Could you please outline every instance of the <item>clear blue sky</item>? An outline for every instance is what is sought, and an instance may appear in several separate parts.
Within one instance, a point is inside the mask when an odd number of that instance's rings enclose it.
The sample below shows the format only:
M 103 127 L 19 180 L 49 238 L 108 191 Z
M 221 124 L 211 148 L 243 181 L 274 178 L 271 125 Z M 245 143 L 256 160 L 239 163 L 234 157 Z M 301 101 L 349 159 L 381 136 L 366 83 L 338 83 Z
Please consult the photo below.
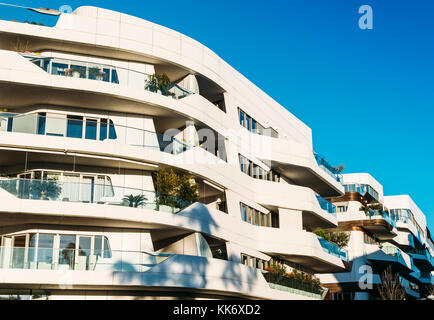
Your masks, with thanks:
M 66 3 L 74 9 L 82 5 L 93 5 L 134 15 L 176 30 L 197 40 L 207 46 L 313 129 L 314 148 L 334 165 L 344 164 L 347 172 L 369 172 L 382 184 L 386 195 L 409 194 L 427 216 L 429 228 L 434 234 L 434 198 L 430 183 L 434 181 L 433 161 L 434 157 L 434 17 L 434 1 L 410 0 L 378 1 L 360 0 L 222 0 L 106 1 L 22 1 L 12 3 L 29 6 L 57 8 Z M 45 21 L 46 17 L 29 12 L 0 7 L 0 18 L 35 21 Z M 372 5 L 374 16 L 374 30 L 362 30 L 358 28 L 358 8 L 365 4 Z

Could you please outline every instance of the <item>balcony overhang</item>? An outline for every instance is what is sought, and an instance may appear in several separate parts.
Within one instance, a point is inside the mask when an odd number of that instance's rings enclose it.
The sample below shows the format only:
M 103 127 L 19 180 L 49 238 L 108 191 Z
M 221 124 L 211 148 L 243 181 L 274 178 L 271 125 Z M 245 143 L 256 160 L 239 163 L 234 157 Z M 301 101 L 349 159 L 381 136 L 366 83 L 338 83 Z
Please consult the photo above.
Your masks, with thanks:
M 342 262 L 341 266 L 326 261 L 319 258 L 315 256 L 299 255 L 289 255 L 287 254 L 283 255 L 276 252 L 274 253 L 266 253 L 268 254 L 279 257 L 285 260 L 288 260 L 294 263 L 306 266 L 316 273 L 330 273 L 337 272 L 350 271 L 350 264 L 345 262 L 346 261 L 341 260 Z
M 412 258 L 413 258 L 413 262 L 418 269 L 423 271 L 428 272 L 434 271 L 434 258 L 429 259 L 426 255 L 422 254 L 411 254 Z
M 332 184 L 310 167 L 301 166 L 289 163 L 285 163 L 273 160 L 265 160 L 270 164 L 271 168 L 273 168 L 280 174 L 292 180 L 296 184 L 308 187 L 315 191 L 317 193 L 324 197 L 333 197 L 340 196 L 343 192 L 335 185 L 340 184 L 337 182 Z M 328 175 L 325 172 L 324 175 Z
M 389 224 L 386 220 L 382 219 L 367 219 L 365 220 L 358 220 L 342 221 L 338 222 L 338 226 L 339 230 L 347 231 L 351 231 L 353 227 L 361 227 L 371 233 L 375 235 L 378 239 L 383 240 L 389 240 L 394 238 L 397 234 L 396 228 Z

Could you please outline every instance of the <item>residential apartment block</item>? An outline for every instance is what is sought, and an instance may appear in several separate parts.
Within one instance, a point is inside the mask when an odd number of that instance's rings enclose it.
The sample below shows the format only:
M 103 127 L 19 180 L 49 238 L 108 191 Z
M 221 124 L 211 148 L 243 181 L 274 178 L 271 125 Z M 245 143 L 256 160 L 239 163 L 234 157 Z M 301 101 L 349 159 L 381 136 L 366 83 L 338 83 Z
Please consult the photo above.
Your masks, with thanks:
M 422 297 L 414 286 L 432 281 L 433 247 L 424 215 L 408 196 L 383 197 L 382 186 L 370 176 L 363 174 L 343 175 L 313 150 L 311 129 L 203 45 L 183 34 L 139 18 L 101 8 L 78 7 L 72 14 L 61 14 L 54 27 L 0 20 L 0 202 L 0 295 L 19 296 L 35 299 L 138 299 L 206 298 L 213 299 L 336 299 L 348 293 L 358 299 L 372 298 L 370 291 L 359 292 L 357 270 L 362 263 L 372 266 L 374 283 L 379 283 L 379 274 L 384 266 L 392 264 L 406 282 L 409 296 Z M 325 230 L 343 230 L 351 233 L 348 251 L 314 233 L 317 228 Z M 382 211 L 368 218 L 359 205 L 376 200 L 388 208 L 389 214 Z M 182 180 L 177 188 L 169 188 L 174 175 Z M 287 271 L 285 276 L 275 273 L 279 265 Z

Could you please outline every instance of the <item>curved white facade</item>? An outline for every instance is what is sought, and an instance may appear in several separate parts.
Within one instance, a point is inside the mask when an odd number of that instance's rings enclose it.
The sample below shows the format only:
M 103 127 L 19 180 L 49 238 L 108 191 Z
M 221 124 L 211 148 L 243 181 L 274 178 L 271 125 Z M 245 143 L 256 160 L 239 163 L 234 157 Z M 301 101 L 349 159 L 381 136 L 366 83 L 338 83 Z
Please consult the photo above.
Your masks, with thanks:
M 62 14 L 54 28 L 0 20 L 0 153 L 0 227 L 1 243 L 0 266 L 0 292 L 37 296 L 53 299 L 70 298 L 168 297 L 274 299 L 324 299 L 328 290 L 313 280 L 318 276 L 323 284 L 331 283 L 330 274 L 343 274 L 346 282 L 354 270 L 348 262 L 356 255 L 314 234 L 316 228 L 331 230 L 338 228 L 341 221 L 354 219 L 336 214 L 336 206 L 327 200 L 346 195 L 343 183 L 369 184 L 381 194 L 379 200 L 383 202 L 382 186 L 369 175 L 343 175 L 312 150 L 312 130 L 202 44 L 175 31 L 135 17 L 96 7 L 79 7 L 71 14 Z M 159 190 L 156 175 L 161 169 L 173 169 L 178 175 L 188 174 L 198 187 L 198 199 L 192 201 L 165 194 Z M 284 282 L 275 276 L 275 261 L 285 266 L 287 274 Z M 163 74 L 167 75 L 169 83 L 158 88 L 151 80 Z M 385 238 L 402 237 L 396 228 L 382 233 Z M 301 271 L 306 280 L 293 279 Z

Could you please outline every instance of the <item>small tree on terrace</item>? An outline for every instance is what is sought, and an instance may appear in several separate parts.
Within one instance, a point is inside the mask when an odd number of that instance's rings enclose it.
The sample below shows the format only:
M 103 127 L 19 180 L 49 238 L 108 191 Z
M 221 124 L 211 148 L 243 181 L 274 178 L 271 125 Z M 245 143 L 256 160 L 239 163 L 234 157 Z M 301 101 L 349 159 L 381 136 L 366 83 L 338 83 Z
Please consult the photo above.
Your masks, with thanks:
M 382 280 L 382 285 L 377 285 L 377 289 L 382 300 L 405 300 L 406 292 L 399 279 L 397 273 L 393 273 L 390 265 L 384 271 L 381 278 Z

